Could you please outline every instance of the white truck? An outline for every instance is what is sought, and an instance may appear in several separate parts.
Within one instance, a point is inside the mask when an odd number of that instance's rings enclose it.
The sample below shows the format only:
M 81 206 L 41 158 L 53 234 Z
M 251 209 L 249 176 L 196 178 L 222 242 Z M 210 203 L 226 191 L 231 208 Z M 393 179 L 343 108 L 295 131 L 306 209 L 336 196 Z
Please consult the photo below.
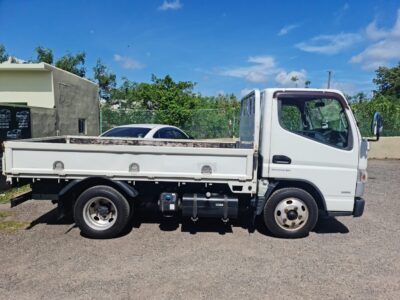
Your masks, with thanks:
M 149 140 L 126 138 L 64 136 L 4 142 L 3 171 L 11 185 L 17 186 L 29 183 L 32 188 L 31 199 L 47 199 L 56 202 L 61 215 L 71 212 L 83 235 L 94 238 L 111 238 L 119 235 L 127 225 L 137 204 L 150 198 L 165 216 L 178 215 L 196 220 L 209 217 L 220 218 L 225 222 L 249 211 L 252 221 L 260 214 L 267 228 L 277 237 L 294 238 L 306 236 L 315 226 L 320 210 L 334 216 L 352 215 L 356 217 L 362 216 L 365 202 L 362 198 L 367 177 L 367 163 L 368 141 L 362 138 L 355 118 L 343 94 L 335 90 L 307 89 L 266 89 L 261 91 L 255 90 L 241 100 L 240 138 L 237 142 L 204 141 L 200 140 Z M 373 124 L 377 139 L 382 128 L 380 116 L 377 112 Z M 16 205 L 23 201 L 17 199 L 12 205 Z

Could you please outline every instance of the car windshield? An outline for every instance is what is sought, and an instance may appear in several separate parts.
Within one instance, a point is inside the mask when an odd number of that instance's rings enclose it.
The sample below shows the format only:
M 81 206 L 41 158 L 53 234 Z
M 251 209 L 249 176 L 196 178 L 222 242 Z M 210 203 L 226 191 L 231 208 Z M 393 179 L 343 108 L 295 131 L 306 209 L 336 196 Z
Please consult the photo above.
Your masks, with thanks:
M 147 128 L 131 127 L 118 127 L 120 128 L 115 128 L 110 130 L 102 135 L 102 136 L 107 137 L 124 137 L 141 138 L 145 137 L 145 135 L 152 129 Z

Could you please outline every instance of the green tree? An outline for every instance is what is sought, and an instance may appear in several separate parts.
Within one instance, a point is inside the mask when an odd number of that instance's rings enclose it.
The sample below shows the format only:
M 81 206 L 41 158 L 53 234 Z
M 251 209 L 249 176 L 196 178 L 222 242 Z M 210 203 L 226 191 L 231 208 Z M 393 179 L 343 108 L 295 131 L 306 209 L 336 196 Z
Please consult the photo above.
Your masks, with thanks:
M 311 84 L 311 81 L 310 80 L 306 80 L 305 83 L 305 88 L 309 88 Z
M 376 71 L 376 78 L 372 80 L 374 84 L 376 84 L 378 89 L 374 92 L 383 95 L 393 95 L 400 99 L 400 61 L 398 65 L 392 68 L 384 67 L 379 67 Z
M 3 44 L 0 44 L 0 63 L 5 62 L 3 61 L 7 61 L 8 57 L 8 53 L 7 55 L 5 47 Z
M 81 77 L 85 77 L 86 70 L 84 66 L 85 62 L 86 55 L 84 52 L 80 52 L 75 55 L 69 54 L 66 55 L 62 57 L 56 61 L 55 66 L 59 68 L 77 75 Z
M 198 100 L 193 90 L 195 83 L 188 81 L 182 81 L 176 82 L 168 75 L 163 78 L 159 78 L 154 75 L 152 76 L 151 84 L 142 83 L 137 86 L 137 99 L 140 104 L 147 109 L 153 110 L 157 110 L 157 118 L 161 123 L 179 126 L 183 127 L 187 121 L 191 118 L 193 111 L 197 106 Z
M 195 83 L 188 81 L 175 81 L 168 75 L 163 78 L 159 78 L 153 75 L 150 83 L 138 83 L 123 79 L 123 83 L 117 88 L 112 90 L 110 101 L 102 108 L 104 124 L 104 128 L 107 129 L 113 126 L 132 123 L 158 123 L 174 125 L 180 127 L 197 138 L 207 138 L 237 136 L 239 127 L 239 119 L 240 103 L 233 94 L 229 95 L 219 95 L 216 97 L 204 97 L 194 92 Z M 111 107 L 112 104 L 119 104 L 120 109 L 116 110 Z
M 351 97 L 350 98 L 352 109 L 357 119 L 361 133 L 365 136 L 370 136 L 371 134 L 370 130 L 372 115 L 377 111 L 382 114 L 384 126 L 383 135 L 386 136 L 391 136 L 400 135 L 400 62 L 398 65 L 392 68 L 384 67 L 379 67 L 376 71 L 376 78 L 373 79 L 373 83 L 377 85 L 377 89 L 374 92 L 372 99 L 369 99 L 365 93 L 359 93 Z
M 371 100 L 366 93 L 362 92 L 358 92 L 357 94 L 350 96 L 345 94 L 345 96 L 349 103 L 353 104 L 356 103 L 361 103 L 366 102 Z
M 377 111 L 381 113 L 382 115 L 384 125 L 383 136 L 393 136 L 400 135 L 400 104 L 394 96 L 386 96 L 379 94 L 372 99 L 373 100 L 362 102 L 352 104 L 352 109 L 358 121 L 359 127 L 363 136 L 371 136 L 371 122 L 373 114 Z
M 296 76 L 292 76 L 291 79 L 292 82 L 294 82 L 296 87 L 297 87 L 297 81 L 300 79 Z
M 36 62 L 44 62 L 49 64 L 53 64 L 53 53 L 51 49 L 38 46 L 35 50 L 37 54 L 37 57 Z
M 116 85 L 116 76 L 115 74 L 110 72 L 106 66 L 102 63 L 100 59 L 98 59 L 94 68 L 93 69 L 94 74 L 94 78 L 97 82 L 100 90 L 100 97 L 108 101 L 110 100 L 112 90 L 115 89 Z
M 357 103 L 361 103 L 367 101 L 368 99 L 368 98 L 367 94 L 363 92 L 361 92 L 357 93 L 354 97 L 354 98 Z

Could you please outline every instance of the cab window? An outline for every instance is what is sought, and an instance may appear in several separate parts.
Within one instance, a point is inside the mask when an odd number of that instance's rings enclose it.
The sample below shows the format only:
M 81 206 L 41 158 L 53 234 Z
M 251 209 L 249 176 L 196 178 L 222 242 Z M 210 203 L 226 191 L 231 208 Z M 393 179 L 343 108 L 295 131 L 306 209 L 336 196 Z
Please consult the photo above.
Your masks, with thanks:
M 285 129 L 294 133 L 337 148 L 343 149 L 347 149 L 351 148 L 351 133 L 346 115 L 341 103 L 337 99 L 329 98 L 320 98 L 314 99 L 299 97 L 300 98 L 291 97 L 289 98 L 282 98 L 278 99 L 280 108 L 279 113 L 279 119 L 281 126 Z

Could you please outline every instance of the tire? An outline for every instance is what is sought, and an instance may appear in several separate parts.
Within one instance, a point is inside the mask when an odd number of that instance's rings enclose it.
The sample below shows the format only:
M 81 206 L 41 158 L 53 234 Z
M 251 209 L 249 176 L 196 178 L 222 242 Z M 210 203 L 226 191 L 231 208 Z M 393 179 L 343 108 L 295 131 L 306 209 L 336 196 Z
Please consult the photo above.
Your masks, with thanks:
M 80 228 L 82 235 L 90 238 L 103 239 L 116 237 L 125 229 L 130 217 L 131 208 L 125 197 L 118 191 L 111 187 L 102 185 L 98 185 L 85 190 L 78 198 L 74 206 L 74 218 L 76 225 Z
M 313 197 L 309 193 L 302 189 L 298 188 L 283 188 L 274 192 L 267 201 L 263 212 L 264 222 L 269 231 L 275 236 L 281 238 L 299 238 L 307 236 L 309 233 L 315 226 L 318 219 L 318 207 Z

